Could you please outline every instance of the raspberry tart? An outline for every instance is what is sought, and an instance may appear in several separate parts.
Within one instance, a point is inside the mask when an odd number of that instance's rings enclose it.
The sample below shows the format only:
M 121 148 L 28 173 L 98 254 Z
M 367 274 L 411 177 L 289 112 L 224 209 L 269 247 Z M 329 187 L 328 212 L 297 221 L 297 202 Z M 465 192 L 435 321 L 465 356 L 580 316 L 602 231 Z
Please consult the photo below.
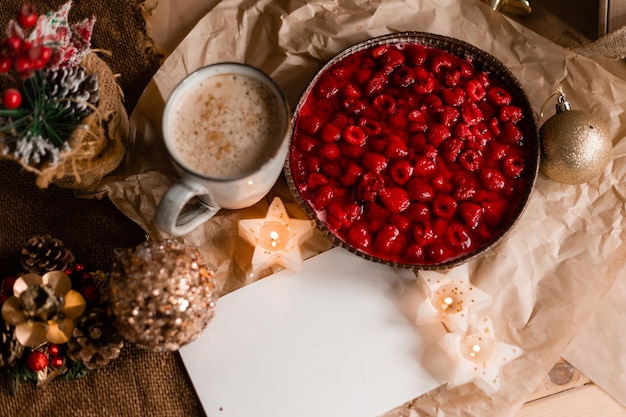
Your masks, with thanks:
M 382 36 L 356 45 L 342 52 L 325 65 L 307 87 L 294 113 L 293 130 L 286 170 L 289 184 L 298 201 L 333 241 L 368 259 L 403 267 L 426 269 L 448 268 L 464 262 L 492 247 L 513 226 L 525 207 L 537 177 L 539 150 L 536 120 L 523 88 L 506 67 L 492 56 L 462 41 L 433 34 L 411 32 Z

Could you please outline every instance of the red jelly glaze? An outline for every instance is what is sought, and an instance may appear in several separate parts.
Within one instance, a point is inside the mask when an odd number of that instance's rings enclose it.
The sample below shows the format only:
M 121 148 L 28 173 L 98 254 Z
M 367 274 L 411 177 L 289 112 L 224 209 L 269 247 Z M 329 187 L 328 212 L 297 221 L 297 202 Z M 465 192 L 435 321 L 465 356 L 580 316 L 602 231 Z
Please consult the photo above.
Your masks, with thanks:
M 289 159 L 291 177 L 301 198 L 333 234 L 347 245 L 367 255 L 396 264 L 424 266 L 446 263 L 475 252 L 499 237 L 524 198 L 528 183 L 531 149 L 525 138 L 528 127 L 518 103 L 500 82 L 489 74 L 475 69 L 470 61 L 441 50 L 417 44 L 399 43 L 373 47 L 355 52 L 329 67 L 319 77 L 303 99 L 296 119 Z M 358 132 L 347 136 L 328 132 Z M 311 128 L 311 120 L 316 120 L 316 129 Z

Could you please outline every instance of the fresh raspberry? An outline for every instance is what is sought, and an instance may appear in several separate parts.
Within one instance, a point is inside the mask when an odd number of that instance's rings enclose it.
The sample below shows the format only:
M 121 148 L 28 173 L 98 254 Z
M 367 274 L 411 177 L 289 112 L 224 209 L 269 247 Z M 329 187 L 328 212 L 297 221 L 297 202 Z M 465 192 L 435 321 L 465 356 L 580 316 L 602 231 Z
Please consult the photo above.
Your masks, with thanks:
M 366 110 L 366 105 L 361 99 L 354 97 L 348 97 L 343 101 L 342 105 L 347 114 L 354 115 L 358 115 L 362 113 Z
M 431 221 L 424 221 L 414 226 L 412 232 L 412 236 L 415 241 L 418 242 L 424 246 L 426 246 L 434 243 L 439 237 L 432 226 Z
M 414 109 L 408 113 L 407 118 L 411 122 L 410 127 L 411 132 L 425 132 L 428 127 L 428 121 L 422 112 L 416 109 Z
M 351 83 L 346 83 L 342 88 L 342 95 L 344 99 L 351 98 L 360 98 L 361 96 L 361 91 L 355 84 Z
M 486 92 L 484 87 L 482 83 L 475 79 L 471 79 L 466 82 L 465 87 L 465 91 L 468 99 L 472 102 L 477 102 L 481 101 L 485 98 Z
M 341 138 L 348 143 L 352 145 L 361 146 L 365 144 L 367 138 L 365 133 L 360 127 L 353 125 L 345 127 L 341 133 Z
M 445 162 L 452 163 L 456 162 L 459 156 L 464 149 L 464 141 L 457 137 L 451 137 L 444 140 L 439 147 L 441 155 Z
M 384 149 L 384 156 L 390 159 L 404 158 L 409 155 L 409 149 L 406 141 L 398 136 L 394 135 L 388 135 Z
M 336 161 L 327 161 L 321 164 L 320 171 L 330 179 L 334 179 L 339 177 L 342 172 L 340 164 Z
M 410 200 L 413 201 L 429 202 L 432 201 L 435 195 L 435 192 L 431 184 L 427 181 L 423 179 L 419 178 L 413 178 L 407 185 L 407 194 Z
M 508 91 L 501 87 L 495 86 L 487 90 L 487 98 L 488 102 L 497 106 L 507 105 L 511 103 L 512 98 Z
M 494 201 L 485 201 L 481 202 L 483 209 L 483 217 L 487 225 L 493 229 L 494 229 L 500 226 L 505 217 L 506 211 L 506 201 L 502 200 L 496 200 Z
M 456 136 L 462 138 L 466 138 L 473 135 L 470 128 L 466 123 L 460 122 L 454 127 L 453 132 L 454 136 Z
M 447 241 L 451 246 L 464 251 L 470 248 L 472 241 L 470 234 L 466 226 L 458 221 L 454 220 L 449 223 L 446 231 L 446 235 Z
M 435 74 L 439 74 L 445 69 L 451 69 L 453 66 L 453 59 L 451 54 L 445 52 L 441 52 L 434 55 L 431 60 L 431 69 Z
M 392 83 L 400 87 L 406 88 L 412 85 L 415 81 L 415 72 L 411 67 L 407 66 L 401 66 L 394 71 L 391 77 Z
M 459 207 L 458 212 L 461 219 L 470 229 L 474 229 L 478 227 L 482 220 L 483 214 L 483 208 L 478 204 L 471 202 L 462 202 Z
M 404 216 L 404 210 L 403 213 L 392 213 L 388 218 L 388 223 L 397 226 L 400 231 L 404 232 L 408 231 L 411 226 L 411 222 L 408 217 Z
M 445 193 L 447 194 L 452 192 L 452 187 L 453 187 L 450 181 L 443 175 L 437 175 L 432 179 L 431 183 L 434 190 L 439 193 Z
M 394 162 L 390 166 L 388 171 L 389 175 L 396 185 L 404 185 L 410 180 L 413 173 L 413 167 L 409 161 L 402 159 Z
M 384 181 L 381 175 L 377 173 L 371 172 L 366 172 L 361 176 L 356 189 L 356 196 L 359 200 L 364 201 L 374 201 L 378 195 L 378 192 L 382 189 L 384 185 Z
M 510 144 L 521 145 L 524 135 L 511 121 L 507 121 L 502 123 L 501 133 L 500 138 L 503 142 Z
M 487 158 L 491 161 L 500 161 L 507 157 L 510 151 L 509 149 L 509 145 L 504 144 L 496 141 L 492 141 L 490 145 L 486 154 Z
M 426 133 L 426 137 L 428 141 L 432 146 L 437 147 L 446 139 L 450 137 L 451 135 L 450 131 L 448 127 L 441 124 L 432 123 Z
M 443 106 L 443 102 L 441 98 L 437 95 L 433 93 L 431 93 L 424 96 L 422 100 L 422 103 L 420 107 L 420 111 L 425 112 L 433 113 L 437 113 Z
M 497 136 L 495 137 L 500 136 L 501 132 L 500 122 L 497 118 L 493 117 L 489 122 L 487 126 L 492 135 Z
M 495 169 L 491 168 L 486 168 L 480 172 L 479 176 L 481 183 L 485 189 L 493 191 L 501 190 L 505 187 L 506 183 L 503 174 L 499 171 Z
M 333 142 L 339 140 L 341 136 L 341 130 L 335 125 L 330 123 L 326 123 L 321 129 L 320 136 L 321 140 L 325 142 Z
M 483 114 L 476 104 L 472 102 L 466 102 L 462 104 L 461 116 L 463 120 L 467 125 L 472 126 L 484 120 Z
M 423 45 L 411 45 L 407 47 L 407 58 L 410 64 L 417 66 L 422 66 L 425 62 L 427 58 L 428 54 L 427 48 Z
M 338 146 L 335 142 L 329 142 L 331 143 L 326 143 L 320 147 L 319 151 L 319 155 L 323 158 L 327 160 L 334 160 L 340 157 L 340 150 Z
M 354 145 L 348 143 L 342 140 L 339 144 L 339 148 L 341 153 L 345 158 L 350 159 L 357 159 L 361 158 L 364 153 L 366 149 L 364 146 Z
M 391 114 L 395 113 L 396 107 L 396 102 L 394 98 L 387 94 L 380 94 L 373 99 L 372 104 L 373 108 L 383 114 Z
M 331 74 L 339 81 L 344 81 L 348 79 L 349 79 L 353 72 L 351 68 L 348 68 L 340 66 L 336 66 L 330 70 Z
M 437 113 L 440 123 L 448 127 L 456 126 L 457 121 L 459 120 L 460 114 L 458 110 L 454 107 L 449 106 L 445 105 L 439 113 Z
M 441 90 L 441 96 L 444 103 L 453 106 L 459 106 L 463 104 L 466 100 L 466 93 L 462 88 L 458 87 L 454 87 L 450 88 L 445 88 Z
M 379 173 L 386 169 L 388 164 L 388 158 L 381 154 L 373 152 L 366 152 L 362 158 L 362 165 L 365 170 L 372 172 Z
M 342 129 L 349 125 L 349 124 L 353 124 L 353 120 L 346 114 L 342 112 L 339 112 L 335 114 L 331 120 L 331 123 L 340 129 Z
M 411 263 L 417 264 L 423 262 L 425 258 L 425 253 L 424 246 L 419 243 L 415 242 L 408 245 L 404 251 L 404 257 Z
M 404 213 L 409 219 L 415 223 L 417 223 L 430 220 L 432 216 L 430 206 L 429 204 L 420 202 L 412 202 L 411 204 Z
M 377 73 L 372 76 L 366 83 L 364 88 L 364 92 L 366 95 L 371 97 L 379 94 L 383 92 L 389 81 L 387 76 L 383 73 Z
M 358 249 L 364 250 L 369 248 L 372 244 L 372 237 L 370 232 L 367 227 L 367 225 L 362 222 L 357 222 L 352 224 L 348 230 L 346 235 L 348 243 L 352 246 Z
M 364 84 L 371 78 L 372 74 L 372 70 L 364 67 L 361 67 L 355 71 L 354 78 L 354 79 L 359 85 L 363 85 Z
M 525 163 L 523 158 L 518 156 L 510 156 L 505 158 L 502 162 L 502 171 L 507 177 L 512 178 L 519 178 L 523 172 L 525 168 Z
M 390 49 L 382 56 L 382 61 L 385 72 L 390 73 L 396 68 L 403 65 L 405 60 L 404 56 L 401 52 L 396 49 Z
M 449 195 L 439 195 L 435 197 L 432 203 L 432 211 L 434 215 L 442 219 L 449 219 L 453 217 L 457 209 L 457 201 Z
M 508 105 L 504 105 L 500 107 L 499 116 L 499 120 L 504 121 L 508 121 L 516 123 L 523 118 L 523 112 L 521 108 L 516 106 Z
M 312 191 L 314 191 L 320 187 L 328 184 L 328 179 L 324 174 L 316 172 L 311 172 L 307 179 L 307 188 Z
M 355 163 L 351 163 L 345 168 L 343 174 L 340 176 L 339 181 L 343 186 L 350 187 L 356 184 L 363 173 L 363 171 L 361 167 Z
M 380 122 L 376 120 L 372 119 L 364 118 L 360 118 L 358 124 L 367 136 L 373 136 L 377 135 L 381 133 L 382 129 Z
M 476 181 L 473 176 L 462 175 L 455 177 L 455 186 L 453 196 L 457 201 L 464 201 L 472 199 L 475 195 L 477 191 L 478 185 Z
M 426 137 L 424 133 L 415 133 L 410 136 L 408 141 L 408 145 L 411 150 L 416 153 L 421 153 L 427 143 Z
M 336 95 L 339 91 L 339 87 L 336 79 L 332 77 L 328 76 L 322 79 L 317 83 L 316 90 L 318 96 L 322 98 L 327 99 L 331 98 Z
M 437 242 L 427 247 L 426 254 L 431 261 L 436 263 L 440 263 L 450 259 L 454 255 L 451 249 L 441 242 Z
M 437 84 L 434 76 L 422 67 L 416 67 L 415 70 L 415 81 L 413 84 L 413 88 L 414 92 L 422 95 L 432 93 L 435 89 Z
M 397 226 L 389 224 L 383 227 L 378 233 L 375 238 L 373 246 L 374 246 L 375 250 L 382 254 L 391 255 L 399 253 L 403 246 L 405 238 L 403 239 L 400 231 Z
M 332 200 L 335 196 L 335 189 L 329 185 L 325 185 L 317 189 L 314 193 L 311 200 L 314 209 L 319 210 L 324 210 Z
M 298 123 L 298 127 L 305 133 L 309 135 L 315 135 L 319 131 L 321 127 L 323 122 L 318 116 L 314 115 L 304 115 L 299 118 Z
M 458 159 L 461 166 L 468 171 L 472 172 L 478 170 L 482 165 L 482 156 L 480 152 L 472 149 L 469 149 L 464 151 L 460 154 Z
M 399 111 L 395 113 L 388 116 L 388 124 L 393 128 L 399 130 L 405 130 L 409 127 L 409 122 L 408 115 L 404 112 Z
M 453 69 L 451 70 L 446 72 L 444 76 L 444 84 L 449 87 L 454 87 L 458 85 L 461 79 L 461 71 L 457 69 Z
M 439 155 L 439 154 L 436 147 L 429 143 L 427 143 L 422 151 L 422 155 L 430 159 L 435 161 Z M 442 166 L 441 169 L 445 169 L 445 166 Z
M 337 199 L 333 199 L 327 206 L 326 211 L 326 221 L 330 228 L 334 230 L 339 232 L 349 227 L 352 223 L 347 212 L 344 209 L 343 205 Z
M 378 195 L 384 207 L 388 209 L 391 213 L 399 213 L 407 209 L 410 203 L 409 198 L 407 192 L 403 188 L 397 187 L 385 187 L 379 191 Z
M 431 159 L 424 156 L 419 156 L 416 158 L 416 162 L 414 166 L 414 175 L 421 177 L 429 177 L 437 173 L 437 165 L 435 161 Z

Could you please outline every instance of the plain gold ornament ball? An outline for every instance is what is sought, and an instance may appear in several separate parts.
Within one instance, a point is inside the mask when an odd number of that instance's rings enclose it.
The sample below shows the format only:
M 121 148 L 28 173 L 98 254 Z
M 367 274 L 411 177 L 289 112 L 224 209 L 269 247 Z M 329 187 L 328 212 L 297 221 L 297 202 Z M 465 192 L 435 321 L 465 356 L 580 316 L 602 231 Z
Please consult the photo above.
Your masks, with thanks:
M 608 136 L 606 127 L 599 119 L 586 112 L 572 109 L 562 93 L 558 97 L 557 113 L 546 121 L 540 128 L 539 133 L 541 140 L 541 157 L 540 170 L 549 178 L 555 181 L 568 184 L 580 184 L 585 183 L 599 176 L 607 165 L 611 157 L 612 144 Z

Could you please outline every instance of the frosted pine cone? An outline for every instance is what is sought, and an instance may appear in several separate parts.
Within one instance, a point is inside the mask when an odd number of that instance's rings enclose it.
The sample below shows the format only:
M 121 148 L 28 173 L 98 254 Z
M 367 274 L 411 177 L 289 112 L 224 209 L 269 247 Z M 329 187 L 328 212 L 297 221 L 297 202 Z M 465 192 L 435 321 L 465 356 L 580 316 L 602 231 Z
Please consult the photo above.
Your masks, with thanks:
M 15 328 L 3 321 L 1 321 L 0 328 L 0 367 L 12 367 L 22 355 L 24 348 L 17 340 L 15 334 Z
M 46 79 L 48 83 L 48 88 L 47 95 L 53 106 L 62 110 L 68 115 L 72 116 L 75 121 L 79 121 L 93 110 L 98 103 L 99 99 L 99 88 L 98 79 L 95 74 L 87 74 L 85 68 L 81 66 L 75 67 L 64 67 L 57 70 L 51 70 L 46 72 Z
M 100 366 L 106 365 L 109 361 L 118 357 L 123 346 L 123 338 L 112 324 L 111 318 L 107 315 L 105 310 L 101 308 L 93 308 L 80 318 L 73 331 L 72 339 L 68 343 L 68 354 L 72 360 L 83 362 L 88 369 L 94 369 Z
M 22 249 L 20 262 L 23 268 L 31 273 L 42 275 L 46 272 L 53 271 L 64 271 L 74 260 L 74 256 L 63 244 L 59 239 L 52 238 L 47 234 L 42 236 L 35 236 L 30 239 L 25 247 Z

